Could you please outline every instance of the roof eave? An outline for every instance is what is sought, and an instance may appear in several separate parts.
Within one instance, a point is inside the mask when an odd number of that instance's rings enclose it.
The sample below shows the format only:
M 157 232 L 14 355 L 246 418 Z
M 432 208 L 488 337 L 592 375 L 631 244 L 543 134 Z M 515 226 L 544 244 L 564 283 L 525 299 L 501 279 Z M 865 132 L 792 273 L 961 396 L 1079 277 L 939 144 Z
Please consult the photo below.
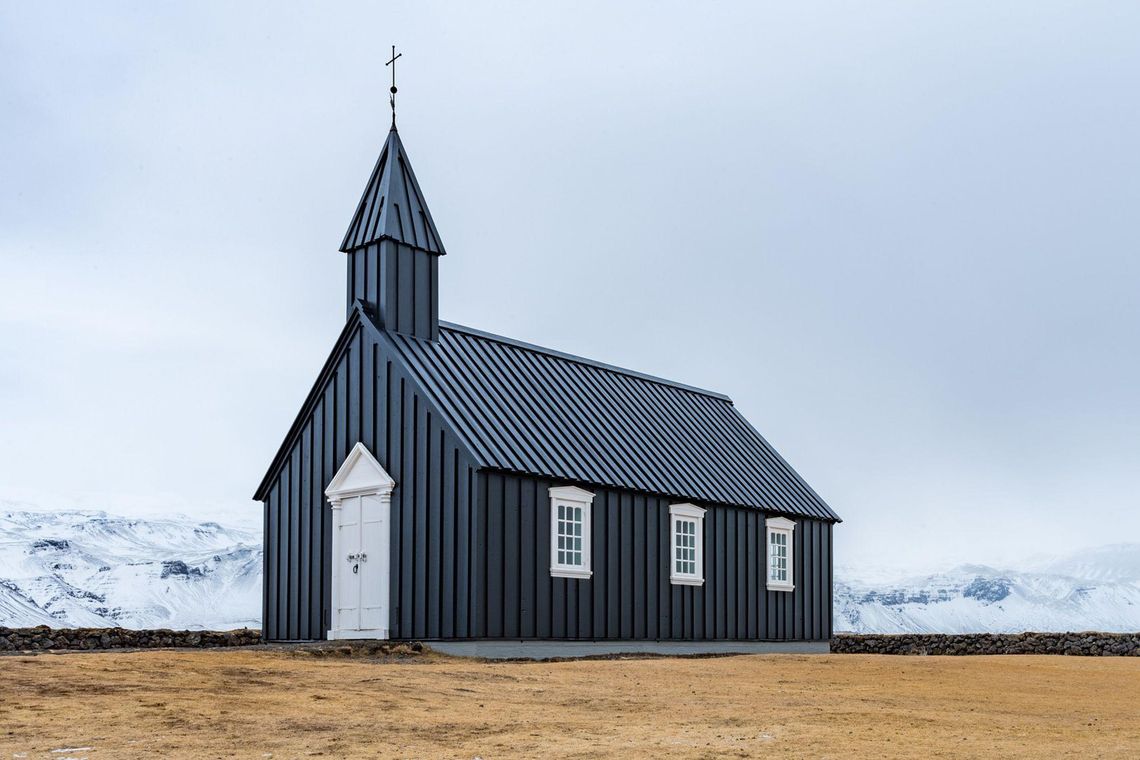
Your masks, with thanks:
M 783 516 L 798 519 L 818 520 L 822 522 L 839 523 L 844 521 L 828 507 L 831 517 L 805 514 L 799 511 L 769 504 L 748 504 L 725 501 L 687 494 L 658 491 L 614 483 L 604 483 L 513 469 L 490 465 L 477 467 L 477 470 L 517 476 L 550 480 L 577 486 L 586 489 L 606 489 L 617 490 L 683 502 L 689 502 L 742 509 L 750 509 L 767 514 Z
M 440 256 L 447 255 L 442 245 L 439 246 L 440 250 L 432 250 L 419 245 L 414 244 L 387 233 L 384 233 L 359 244 L 353 245 L 349 245 L 349 241 L 346 239 L 339 250 L 343 253 L 349 253 L 386 240 L 394 242 L 401 245 L 433 255 Z

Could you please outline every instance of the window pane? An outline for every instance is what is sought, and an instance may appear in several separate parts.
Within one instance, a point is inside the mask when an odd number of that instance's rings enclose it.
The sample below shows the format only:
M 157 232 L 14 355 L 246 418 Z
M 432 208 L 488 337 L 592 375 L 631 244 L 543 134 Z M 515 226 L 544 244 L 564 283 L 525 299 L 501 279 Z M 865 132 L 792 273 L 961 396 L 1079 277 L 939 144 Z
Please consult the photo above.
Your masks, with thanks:
M 566 504 L 557 503 L 553 528 L 555 539 L 555 564 L 565 567 L 584 567 L 583 543 L 585 507 Z
M 674 573 L 679 576 L 698 577 L 696 558 L 698 520 L 674 516 L 673 521 L 673 531 Z

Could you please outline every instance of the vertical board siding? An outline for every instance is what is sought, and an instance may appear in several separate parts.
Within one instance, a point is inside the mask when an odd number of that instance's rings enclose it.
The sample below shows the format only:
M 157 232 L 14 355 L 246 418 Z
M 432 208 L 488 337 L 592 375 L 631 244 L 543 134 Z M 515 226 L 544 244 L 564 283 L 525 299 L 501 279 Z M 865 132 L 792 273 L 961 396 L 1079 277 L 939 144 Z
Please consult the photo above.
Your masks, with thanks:
M 536 614 L 538 551 L 535 527 L 536 516 L 532 489 L 524 488 L 521 480 L 516 484 L 519 509 L 519 528 L 521 540 L 519 545 L 520 625 L 519 636 L 526 638 L 537 637 Z
M 323 639 L 330 623 L 331 578 L 331 512 L 323 492 L 357 440 L 362 441 L 397 482 L 392 501 L 391 524 L 390 629 L 392 638 L 467 638 L 475 628 L 473 600 L 479 595 L 472 574 L 472 526 L 476 522 L 475 469 L 469 455 L 399 363 L 392 360 L 387 345 L 360 328 L 344 342 L 344 350 L 331 367 L 322 387 L 317 388 L 264 501 L 264 636 L 270 640 Z M 376 268 L 370 261 L 360 269 L 370 273 Z
M 414 636 L 417 606 L 416 584 L 416 533 L 418 522 L 415 507 L 416 488 L 415 475 L 415 415 L 414 394 L 409 393 L 405 379 L 400 378 L 398 383 L 399 393 L 396 403 L 400 411 L 399 433 L 392 456 L 403 487 L 397 486 L 399 510 L 401 515 L 401 551 L 398 563 L 401 569 L 401 604 L 396 610 L 400 623 L 401 637 L 408 638 Z
M 299 467 L 300 454 L 299 447 L 294 447 L 289 460 L 287 493 L 290 507 L 288 524 L 289 534 L 288 591 L 287 631 L 290 639 L 300 639 L 300 612 L 299 605 L 295 603 L 300 594 L 299 581 L 299 572 L 301 543 L 301 508 L 298 497 Z
M 298 638 L 305 639 L 315 638 L 317 632 L 312 629 L 312 590 L 311 577 L 312 545 L 314 514 L 310 497 L 311 473 L 311 420 L 302 431 L 300 443 L 300 466 L 297 479 L 299 487 L 296 497 L 300 506 L 300 534 L 301 545 L 298 559 L 299 571 L 298 607 L 299 619 Z M 317 511 L 316 518 L 321 515 Z
M 669 498 L 596 487 L 591 517 L 592 578 L 584 579 L 551 578 L 549 570 L 550 513 L 548 488 L 566 483 L 525 476 L 486 471 L 476 474 L 482 484 L 487 534 L 479 579 L 478 625 L 469 634 L 474 638 L 528 639 L 771 640 L 830 638 L 831 628 L 831 524 L 799 518 L 794 536 L 795 592 L 775 592 L 766 590 L 767 552 L 764 515 L 752 509 L 707 505 L 704 526 L 704 586 L 674 586 L 669 582 L 671 553 Z
M 323 611 L 326 605 L 322 567 L 328 556 L 325 549 L 325 520 L 327 516 L 321 506 L 323 502 L 323 485 L 320 478 L 322 464 L 320 449 L 324 434 L 324 418 L 323 399 L 318 404 L 312 417 L 312 434 L 310 444 L 313 450 L 310 460 L 312 471 L 310 475 L 310 507 L 313 511 L 310 549 L 312 556 L 309 565 L 309 580 L 312 596 L 309 608 L 310 630 L 314 638 L 320 638 L 327 629 L 323 617 Z
M 274 485 L 270 490 L 265 505 L 265 527 L 263 559 L 264 563 L 263 578 L 264 614 L 262 622 L 264 637 L 271 639 L 280 639 L 278 628 L 279 615 L 278 610 L 278 580 L 280 572 L 280 538 L 279 518 L 280 512 L 279 485 Z
M 377 316 L 379 326 L 432 340 L 438 336 L 438 255 L 390 240 L 383 240 L 350 251 L 347 272 L 347 313 L 351 316 L 356 300 L 364 302 Z

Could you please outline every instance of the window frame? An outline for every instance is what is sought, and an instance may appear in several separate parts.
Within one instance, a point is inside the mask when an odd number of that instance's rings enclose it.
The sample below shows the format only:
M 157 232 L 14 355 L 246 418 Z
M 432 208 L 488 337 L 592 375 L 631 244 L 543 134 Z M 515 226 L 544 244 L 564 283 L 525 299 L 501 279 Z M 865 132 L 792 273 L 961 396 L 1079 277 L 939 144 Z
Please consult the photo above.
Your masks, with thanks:
M 765 551 L 766 585 L 767 589 L 773 591 L 790 592 L 795 590 L 794 559 L 794 534 L 796 525 L 794 521 L 781 517 L 771 517 L 766 519 Z M 786 539 L 786 565 L 787 576 L 786 580 L 773 579 L 772 554 L 772 535 L 784 535 Z
M 689 503 L 671 504 L 669 508 L 670 517 L 669 526 L 670 544 L 669 559 L 670 581 L 672 585 L 704 586 L 704 518 L 706 510 Z M 677 572 L 677 526 L 680 521 L 695 522 L 695 570 L 693 574 L 681 573 Z
M 592 502 L 595 494 L 573 486 L 561 486 L 549 488 L 550 506 L 550 573 L 552 577 L 587 579 L 592 577 Z M 557 560 L 558 521 L 557 512 L 560 505 L 572 508 L 582 508 L 582 565 L 559 564 Z

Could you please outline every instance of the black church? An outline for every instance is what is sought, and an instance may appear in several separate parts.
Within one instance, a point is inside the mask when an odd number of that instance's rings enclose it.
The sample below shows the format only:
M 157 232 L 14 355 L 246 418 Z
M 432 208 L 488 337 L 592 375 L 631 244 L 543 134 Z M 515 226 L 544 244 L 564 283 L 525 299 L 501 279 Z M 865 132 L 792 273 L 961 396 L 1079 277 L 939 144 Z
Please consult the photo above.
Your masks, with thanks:
M 394 123 L 341 245 L 347 264 L 346 323 L 253 498 L 264 503 L 265 549 L 263 635 L 268 640 L 391 638 L 426 640 L 442 651 L 493 656 L 548 656 L 621 651 L 826 651 L 832 628 L 832 535 L 839 517 L 734 407 L 730 397 L 440 320 L 437 280 L 445 249 Z

